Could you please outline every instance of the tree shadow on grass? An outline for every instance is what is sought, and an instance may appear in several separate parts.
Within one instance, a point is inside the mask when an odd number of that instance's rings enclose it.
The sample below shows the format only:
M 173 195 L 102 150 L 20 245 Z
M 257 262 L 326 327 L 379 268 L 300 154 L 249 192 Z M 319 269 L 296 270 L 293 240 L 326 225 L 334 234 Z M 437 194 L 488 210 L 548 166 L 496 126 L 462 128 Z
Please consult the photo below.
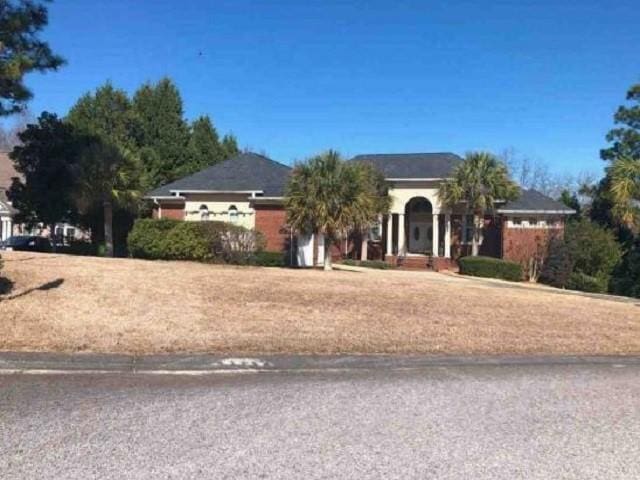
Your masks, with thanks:
M 3 295 L 8 294 L 12 291 L 14 284 L 12 281 L 7 278 L 3 277 L 0 277 L 0 295 Z
M 0 299 L 0 302 L 5 301 L 13 300 L 20 297 L 27 295 L 35 291 L 47 291 L 56 288 L 60 286 L 64 283 L 64 279 L 60 278 L 43 284 L 38 287 L 31 288 L 7 297 L 3 299 Z M 0 279 L 0 290 L 2 287 L 2 279 Z M 12 289 L 13 283 L 7 280 L 11 285 L 10 289 Z M 2 293 L 1 289 L 0 293 Z

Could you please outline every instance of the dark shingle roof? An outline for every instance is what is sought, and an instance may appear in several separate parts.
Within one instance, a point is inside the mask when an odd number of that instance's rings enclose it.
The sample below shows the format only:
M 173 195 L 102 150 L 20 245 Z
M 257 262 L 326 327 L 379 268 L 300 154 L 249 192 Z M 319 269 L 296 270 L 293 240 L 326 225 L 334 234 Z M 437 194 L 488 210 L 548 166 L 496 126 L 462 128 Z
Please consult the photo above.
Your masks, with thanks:
M 533 189 L 522 189 L 520 197 L 516 200 L 507 202 L 496 210 L 500 213 L 519 212 L 525 213 L 542 212 L 569 214 L 576 212 L 564 204 L 553 199 Z
M 286 183 L 291 172 L 291 168 L 258 154 L 252 153 L 242 153 L 234 157 L 193 174 L 158 188 L 148 193 L 147 197 L 161 197 L 172 196 L 171 191 L 263 191 L 263 195 L 267 197 L 273 196 L 277 197 L 283 196 Z
M 417 179 L 422 178 L 446 178 L 451 175 L 452 171 L 462 160 L 460 157 L 452 153 L 411 153 L 407 154 L 367 154 L 355 156 L 351 161 L 357 161 L 370 163 L 380 170 L 387 178 Z

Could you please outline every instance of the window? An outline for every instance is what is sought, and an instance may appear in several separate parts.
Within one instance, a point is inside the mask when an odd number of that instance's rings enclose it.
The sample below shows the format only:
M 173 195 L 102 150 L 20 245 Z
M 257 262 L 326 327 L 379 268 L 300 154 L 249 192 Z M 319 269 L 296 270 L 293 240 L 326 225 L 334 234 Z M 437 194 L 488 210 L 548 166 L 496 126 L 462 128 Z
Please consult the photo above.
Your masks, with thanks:
M 530 217 L 532 218 L 528 218 L 528 224 L 530 227 L 534 227 L 537 226 L 538 222 L 537 218 Z
M 209 220 L 209 211 L 207 206 L 203 204 L 199 208 L 200 218 L 202 221 L 206 221 Z
M 66 231 L 66 237 L 68 241 L 72 241 L 75 237 L 75 228 L 71 227 L 68 227 Z
M 235 205 L 231 205 L 228 210 L 229 218 L 229 222 L 232 223 L 237 223 L 238 219 L 238 211 Z
M 520 217 L 514 217 L 512 220 L 513 227 L 514 226 L 522 226 L 522 218 Z

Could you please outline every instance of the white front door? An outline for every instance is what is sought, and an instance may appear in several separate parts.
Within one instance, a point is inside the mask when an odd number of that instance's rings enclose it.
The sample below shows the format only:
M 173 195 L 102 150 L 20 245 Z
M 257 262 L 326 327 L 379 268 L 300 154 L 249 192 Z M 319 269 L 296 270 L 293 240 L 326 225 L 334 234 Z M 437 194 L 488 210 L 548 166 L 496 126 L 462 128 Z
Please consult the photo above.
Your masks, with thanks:
M 422 221 L 411 221 L 410 223 L 408 235 L 409 239 L 409 253 L 428 253 L 431 251 L 432 237 L 432 225 L 430 222 Z

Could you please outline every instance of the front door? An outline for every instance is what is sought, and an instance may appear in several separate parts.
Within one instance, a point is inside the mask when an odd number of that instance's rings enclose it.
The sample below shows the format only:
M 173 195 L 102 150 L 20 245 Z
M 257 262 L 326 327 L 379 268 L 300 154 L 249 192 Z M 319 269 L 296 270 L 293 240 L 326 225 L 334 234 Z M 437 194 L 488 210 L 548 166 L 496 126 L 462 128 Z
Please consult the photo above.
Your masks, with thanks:
M 422 221 L 411 221 L 408 234 L 409 238 L 409 253 L 420 253 L 425 254 L 431 252 L 432 234 L 432 225 L 430 222 Z

